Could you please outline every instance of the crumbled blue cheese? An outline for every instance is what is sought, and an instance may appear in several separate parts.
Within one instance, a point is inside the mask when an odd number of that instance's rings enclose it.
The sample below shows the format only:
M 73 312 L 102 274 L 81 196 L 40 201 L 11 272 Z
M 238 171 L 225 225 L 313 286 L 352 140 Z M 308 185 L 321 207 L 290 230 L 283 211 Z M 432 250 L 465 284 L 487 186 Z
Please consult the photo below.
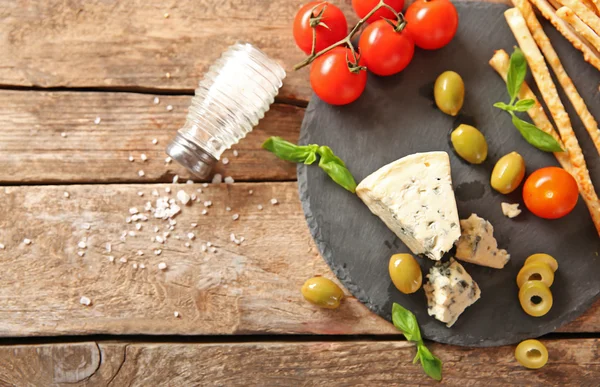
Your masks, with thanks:
M 440 260 L 445 252 L 449 251 L 460 236 L 458 213 L 452 185 L 449 158 L 447 152 L 430 152 L 410 155 L 384 166 L 364 179 L 357 187 L 356 193 L 375 215 L 379 216 L 384 223 L 416 254 L 424 254 L 434 260 Z
M 509 218 L 513 218 L 517 216 L 522 212 L 519 208 L 519 203 L 512 204 L 503 202 L 501 204 L 501 208 L 504 215 Z
M 498 269 L 502 269 L 510 259 L 510 256 L 505 249 L 498 249 L 497 242 L 493 235 L 494 230 L 492 225 L 486 220 L 473 213 L 468 219 L 460 221 L 462 233 L 456 245 L 457 249 L 455 256 L 457 259 L 479 265 Z
M 450 328 L 464 311 L 468 307 L 477 301 L 480 297 L 481 293 L 477 284 L 466 271 L 463 266 L 452 258 L 448 262 L 444 263 L 439 262 L 434 265 L 427 276 L 428 282 L 423 286 L 428 302 L 428 314 L 445 323 Z

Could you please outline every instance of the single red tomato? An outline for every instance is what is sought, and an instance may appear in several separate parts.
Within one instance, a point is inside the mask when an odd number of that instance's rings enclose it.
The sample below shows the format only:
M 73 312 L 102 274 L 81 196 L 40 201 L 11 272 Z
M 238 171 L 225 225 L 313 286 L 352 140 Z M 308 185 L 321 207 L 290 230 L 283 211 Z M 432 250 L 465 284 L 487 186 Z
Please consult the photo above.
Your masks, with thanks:
M 327 25 L 327 27 L 320 25 L 316 26 L 316 52 L 317 52 L 333 44 L 346 37 L 348 33 L 348 28 L 346 19 L 342 11 L 337 7 L 327 2 L 311 2 L 303 6 L 298 12 L 295 17 L 293 28 L 293 34 L 298 47 L 307 54 L 311 54 L 312 44 L 312 28 L 310 24 L 310 20 L 313 15 L 317 16 L 325 6 L 325 10 L 321 18 L 321 22 Z
M 352 0 L 352 5 L 356 13 L 361 19 L 367 15 L 370 11 L 378 5 L 379 0 Z M 381 19 L 386 18 L 395 21 L 396 17 L 391 10 L 385 8 L 381 8 L 374 13 L 367 21 L 367 22 L 371 23 Z M 404 6 L 404 0 L 386 0 L 385 3 L 391 7 L 397 12 L 401 12 Z
M 310 71 L 310 82 L 313 90 L 319 98 L 328 103 L 334 105 L 344 105 L 353 102 L 361 95 L 365 88 L 367 80 L 367 74 L 365 70 L 357 70 L 353 72 L 349 69 L 348 62 L 353 66 L 357 66 L 350 49 L 346 47 L 337 47 L 332 50 L 319 57 L 312 63 Z M 363 60 L 359 60 L 359 64 L 363 64 Z
M 414 52 L 414 44 L 408 33 L 404 31 L 396 32 L 392 26 L 385 20 L 379 20 L 366 27 L 361 36 L 359 42 L 359 51 L 366 64 L 368 70 L 378 75 L 385 76 L 395 74 L 401 71 L 411 62 Z
M 528 177 L 524 185 L 523 192 L 523 196 L 526 207 L 533 213 L 541 218 L 550 219 L 556 219 L 564 216 L 571 212 L 576 205 L 578 199 L 579 193 L 577 184 L 574 178 L 562 168 L 554 167 L 545 167 L 537 170 Z
M 441 48 L 448 44 L 455 35 L 458 27 L 458 15 L 455 6 L 448 0 L 417 0 L 409 6 L 405 14 L 405 18 L 407 22 L 407 29 L 412 35 L 415 45 L 423 49 L 433 50 Z

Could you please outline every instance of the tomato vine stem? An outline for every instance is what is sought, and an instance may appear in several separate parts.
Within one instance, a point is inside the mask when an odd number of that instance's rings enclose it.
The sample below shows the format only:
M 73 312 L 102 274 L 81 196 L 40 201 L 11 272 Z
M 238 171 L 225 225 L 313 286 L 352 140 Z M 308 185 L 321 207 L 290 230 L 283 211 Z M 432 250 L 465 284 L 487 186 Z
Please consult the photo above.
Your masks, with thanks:
M 380 0 L 378 4 L 366 15 L 357 22 L 345 38 L 315 53 L 316 39 L 316 26 L 312 26 L 313 38 L 311 54 L 302 61 L 294 66 L 294 70 L 298 70 L 310 64 L 317 58 L 337 47 L 345 45 L 352 51 L 353 58 L 356 61 L 353 65 L 358 66 L 358 57 L 351 40 L 371 16 L 380 9 L 385 8 L 391 11 L 396 17 L 399 26 L 401 26 L 400 31 L 406 25 L 406 21 L 404 19 L 404 15 L 400 12 L 396 12 L 395 9 L 384 2 L 386 0 Z M 324 9 L 314 18 L 321 18 L 324 11 Z

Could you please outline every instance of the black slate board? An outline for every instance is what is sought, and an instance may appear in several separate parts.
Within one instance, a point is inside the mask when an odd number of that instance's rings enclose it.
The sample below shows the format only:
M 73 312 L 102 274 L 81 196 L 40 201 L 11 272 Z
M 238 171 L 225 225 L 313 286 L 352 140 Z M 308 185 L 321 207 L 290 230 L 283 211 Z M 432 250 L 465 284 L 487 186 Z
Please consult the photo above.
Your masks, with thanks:
M 412 295 L 404 295 L 395 289 L 388 276 L 388 261 L 391 254 L 410 251 L 358 198 L 333 183 L 318 167 L 299 165 L 298 172 L 300 197 L 310 230 L 324 258 L 348 290 L 374 312 L 391 321 L 391 303 L 397 302 L 416 313 L 424 338 L 444 343 L 469 346 L 493 346 L 510 344 L 551 332 L 578 316 L 595 301 L 600 293 L 600 241 L 583 201 L 565 218 L 553 221 L 542 220 L 525 211 L 512 221 L 501 214 L 501 201 L 522 203 L 520 189 L 507 197 L 493 191 L 488 182 L 495 162 L 504 154 L 515 150 L 525 157 L 528 174 L 542 166 L 558 165 L 553 155 L 536 150 L 526 143 L 512 126 L 508 115 L 492 107 L 493 102 L 508 100 L 505 84 L 488 64 L 494 50 L 502 48 L 510 53 L 516 42 L 504 19 L 505 4 L 456 3 L 461 21 L 457 35 L 449 46 L 434 52 L 418 50 L 408 68 L 400 74 L 385 78 L 369 75 L 367 90 L 356 103 L 341 107 L 329 106 L 314 96 L 307 109 L 301 132 L 301 142 L 328 145 L 344 160 L 358 181 L 385 164 L 415 152 L 446 151 L 450 155 L 453 181 L 461 220 L 475 213 L 492 222 L 499 246 L 508 250 L 512 257 L 505 269 L 499 270 L 462 263 L 482 289 L 482 297 L 462 315 L 451 329 L 427 314 L 425 296 L 422 289 Z M 537 318 L 526 315 L 520 307 L 515 279 L 526 257 L 536 252 L 546 252 L 556 257 L 560 265 L 553 287 L 554 307 L 545 317 Z M 599 74 L 549 23 L 544 23 L 545 30 L 593 115 L 600 120 Z M 456 70 L 464 79 L 467 92 L 461 115 L 455 118 L 445 115 L 436 109 L 432 97 L 433 81 L 444 70 Z M 489 145 L 488 159 L 480 166 L 468 165 L 452 152 L 448 133 L 461 123 L 473 124 L 485 134 Z M 595 186 L 600 188 L 600 161 L 589 137 L 565 96 L 561 94 L 584 152 Z M 428 258 L 418 257 L 424 276 L 433 263 Z M 528 84 L 535 85 L 529 76 Z

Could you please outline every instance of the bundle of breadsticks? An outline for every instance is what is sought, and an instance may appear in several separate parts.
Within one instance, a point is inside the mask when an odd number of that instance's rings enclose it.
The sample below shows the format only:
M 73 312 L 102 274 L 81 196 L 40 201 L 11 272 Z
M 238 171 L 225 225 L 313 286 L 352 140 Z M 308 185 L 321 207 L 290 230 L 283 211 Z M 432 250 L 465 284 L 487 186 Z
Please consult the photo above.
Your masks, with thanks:
M 534 99 L 535 105 L 527 112 L 535 125 L 558 140 L 565 152 L 554 153 L 561 166 L 575 178 L 581 195 L 587 206 L 599 235 L 600 235 L 600 201 L 595 190 L 580 146 L 572 127 L 570 119 L 559 96 L 546 62 L 550 65 L 564 91 L 584 125 L 599 154 L 600 154 L 600 130 L 597 123 L 563 67 L 557 54 L 537 18 L 530 1 L 538 8 L 567 39 L 583 52 L 586 60 L 600 70 L 600 54 L 590 41 L 583 39 L 584 34 L 573 30 L 562 18 L 561 14 L 573 16 L 579 26 L 585 25 L 597 38 L 600 33 L 600 0 L 557 0 L 564 5 L 557 10 L 545 0 L 512 0 L 515 7 L 505 11 L 505 17 L 527 61 L 539 90 L 558 129 L 557 133 L 541 105 L 527 84 L 524 82 L 519 94 L 519 99 Z M 490 64 L 506 82 L 509 63 L 509 55 L 501 49 L 490 59 Z M 554 4 L 556 0 L 549 0 Z

